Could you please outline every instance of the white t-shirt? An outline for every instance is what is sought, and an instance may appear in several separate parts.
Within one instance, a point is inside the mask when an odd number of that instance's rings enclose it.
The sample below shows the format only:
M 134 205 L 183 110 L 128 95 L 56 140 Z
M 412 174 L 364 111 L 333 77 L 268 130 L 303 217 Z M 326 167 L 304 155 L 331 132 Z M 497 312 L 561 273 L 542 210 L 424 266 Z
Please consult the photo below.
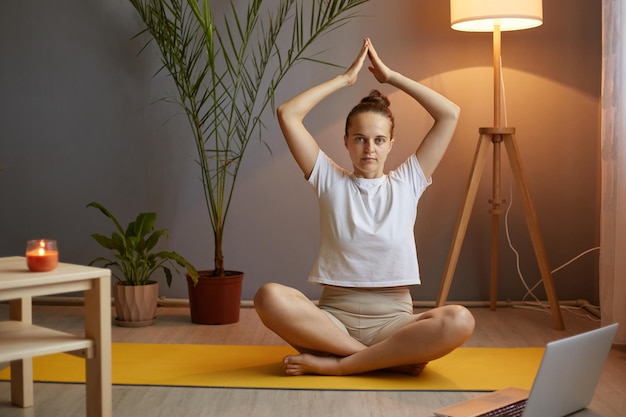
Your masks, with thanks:
M 318 257 L 309 277 L 309 282 L 346 287 L 384 287 L 420 284 L 414 232 L 418 200 L 432 180 L 426 179 L 415 155 L 411 156 L 395 170 L 379 178 L 373 179 L 358 178 L 333 162 L 324 152 L 320 151 L 316 163 L 308 181 L 316 190 L 320 208 L 320 245 Z

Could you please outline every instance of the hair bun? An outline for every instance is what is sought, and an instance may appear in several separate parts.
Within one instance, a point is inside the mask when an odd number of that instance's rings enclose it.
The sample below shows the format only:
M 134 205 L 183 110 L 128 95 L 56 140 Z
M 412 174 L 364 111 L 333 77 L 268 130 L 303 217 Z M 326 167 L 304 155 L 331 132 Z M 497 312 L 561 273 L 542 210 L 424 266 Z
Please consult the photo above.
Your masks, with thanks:
M 361 103 L 375 103 L 388 107 L 390 106 L 390 102 L 388 98 L 381 93 L 380 91 L 376 90 L 372 90 L 369 95 L 361 99 Z
M 395 124 L 394 117 L 390 109 L 389 110 L 390 103 L 389 99 L 377 90 L 372 90 L 368 96 L 361 99 L 361 101 L 355 106 L 351 110 L 346 118 L 345 135 L 348 135 L 349 126 L 353 117 L 358 114 L 372 112 L 370 113 L 378 114 L 388 119 L 391 122 L 390 137 L 393 137 Z

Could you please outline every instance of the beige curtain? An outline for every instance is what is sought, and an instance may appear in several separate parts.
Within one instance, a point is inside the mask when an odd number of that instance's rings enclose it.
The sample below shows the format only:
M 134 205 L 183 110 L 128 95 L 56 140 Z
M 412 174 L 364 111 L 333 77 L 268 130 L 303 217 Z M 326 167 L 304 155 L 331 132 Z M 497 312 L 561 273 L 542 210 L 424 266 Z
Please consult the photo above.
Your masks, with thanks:
M 626 113 L 626 30 L 626 13 L 621 0 L 603 0 L 603 47 L 602 114 L 601 149 L 602 169 L 601 233 L 600 268 L 600 300 L 603 325 L 615 322 L 621 323 L 615 342 L 626 345 L 626 139 L 625 135 Z

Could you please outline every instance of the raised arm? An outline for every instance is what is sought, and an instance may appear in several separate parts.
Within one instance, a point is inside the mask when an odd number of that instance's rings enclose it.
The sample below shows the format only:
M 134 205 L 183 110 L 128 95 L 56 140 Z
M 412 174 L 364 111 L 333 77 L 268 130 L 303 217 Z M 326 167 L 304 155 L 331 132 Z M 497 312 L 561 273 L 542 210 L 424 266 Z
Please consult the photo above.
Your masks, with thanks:
M 303 123 L 304 119 L 309 112 L 326 97 L 339 90 L 356 82 L 358 74 L 361 69 L 369 47 L 369 40 L 366 39 L 356 59 L 344 74 L 333 78 L 306 91 L 292 98 L 278 107 L 277 112 L 278 121 L 289 148 L 294 158 L 307 178 L 310 176 L 316 161 L 319 151 L 319 146 Z
M 433 117 L 434 121 L 433 125 L 418 147 L 415 153 L 422 169 L 427 178 L 432 175 L 442 158 L 449 144 L 455 130 L 460 113 L 460 108 L 454 103 L 427 87 L 388 68 L 379 57 L 370 42 L 368 55 L 371 62 L 369 69 L 379 82 L 392 85 L 408 94 L 424 107 L 427 112 Z

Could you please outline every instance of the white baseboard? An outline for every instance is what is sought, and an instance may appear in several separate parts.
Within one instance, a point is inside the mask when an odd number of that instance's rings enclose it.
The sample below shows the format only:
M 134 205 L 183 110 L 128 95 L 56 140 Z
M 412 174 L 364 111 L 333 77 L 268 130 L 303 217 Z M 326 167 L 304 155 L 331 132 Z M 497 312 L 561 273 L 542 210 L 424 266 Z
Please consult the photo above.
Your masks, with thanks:
M 33 304 L 38 305 L 65 306 L 82 306 L 84 303 L 84 298 L 78 296 L 74 297 L 52 296 L 33 297 Z M 558 303 L 563 307 L 581 308 L 600 318 L 600 311 L 597 307 L 592 305 L 588 301 L 581 299 L 576 300 L 563 300 Z M 178 298 L 171 298 L 161 297 L 158 301 L 159 307 L 188 307 L 189 303 L 188 299 Z M 536 302 L 514 301 L 500 301 L 496 303 L 498 308 L 513 307 L 535 307 L 540 308 Z M 489 301 L 451 301 L 446 304 L 453 304 L 462 305 L 471 308 L 487 308 L 491 305 Z M 415 308 L 431 308 L 435 307 L 435 301 L 419 301 L 417 300 L 413 302 Z M 241 300 L 241 308 L 253 308 L 253 304 L 252 300 Z M 542 301 L 544 305 L 548 306 L 548 301 Z

